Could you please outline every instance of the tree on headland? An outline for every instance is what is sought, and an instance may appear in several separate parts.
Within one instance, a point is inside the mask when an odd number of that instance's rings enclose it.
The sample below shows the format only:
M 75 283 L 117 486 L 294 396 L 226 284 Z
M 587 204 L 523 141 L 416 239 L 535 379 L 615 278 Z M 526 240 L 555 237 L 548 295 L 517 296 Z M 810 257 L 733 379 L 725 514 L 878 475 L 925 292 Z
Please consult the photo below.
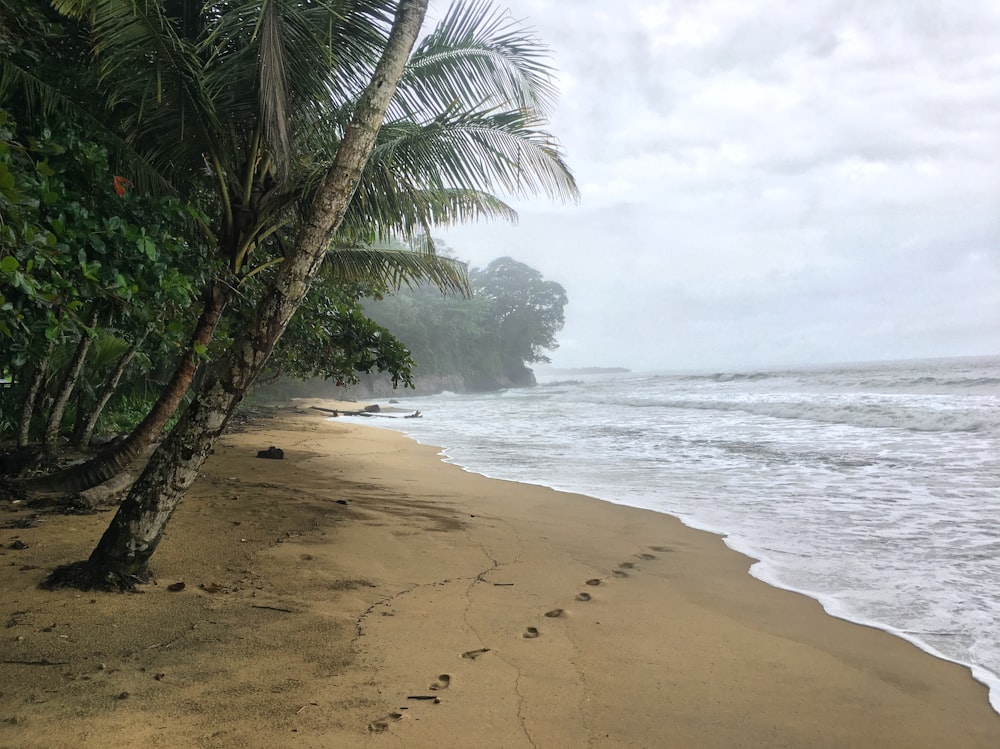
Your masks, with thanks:
M 402 341 L 412 353 L 415 374 L 425 387 L 434 381 L 447 383 L 449 389 L 488 390 L 534 384 L 533 375 L 527 364 L 549 361 L 545 351 L 557 349 L 556 335 L 564 323 L 564 308 L 568 301 L 563 286 L 545 279 L 538 271 L 509 257 L 493 260 L 486 268 L 469 271 L 472 294 L 468 299 L 443 295 L 432 288 L 422 287 L 368 302 L 367 309 L 373 317 Z
M 228 266 L 213 288 L 220 294 L 208 302 L 221 310 L 246 276 L 262 281 L 248 323 L 230 329 L 231 343 L 212 363 L 193 401 L 149 462 L 88 561 L 57 570 L 48 583 L 125 589 L 144 578 L 167 521 L 306 295 L 339 231 L 349 229 L 355 239 L 364 239 L 362 220 L 344 221 L 355 205 L 358 219 L 388 209 L 387 193 L 408 210 L 397 212 L 414 226 L 500 213 L 503 205 L 490 196 L 490 188 L 539 190 L 553 195 L 574 196 L 575 187 L 553 141 L 539 129 L 545 122 L 531 97 L 545 96 L 532 76 L 500 75 L 497 71 L 517 67 L 510 59 L 468 54 L 465 69 L 446 54 L 437 59 L 421 46 L 430 63 L 397 89 L 427 6 L 419 0 L 384 3 L 265 2 L 208 6 L 218 12 L 209 18 L 184 15 L 167 24 L 157 3 L 111 21 L 99 15 L 116 3 L 63 3 L 96 12 L 94 24 L 122 37 L 121 44 L 97 45 L 105 75 L 138 73 L 132 99 L 119 95 L 112 103 L 118 107 L 141 103 L 149 108 L 124 117 L 124 123 L 143 135 L 134 142 L 150 146 L 151 159 L 179 146 L 155 120 L 149 128 L 138 127 L 164 106 L 184 121 L 193 142 L 206 135 L 215 148 L 205 151 L 199 169 L 209 173 L 224 220 L 209 226 Z M 387 112 L 415 119 L 433 90 L 439 102 L 466 102 L 467 112 L 449 111 L 437 126 L 472 124 L 453 140 L 452 160 L 441 165 L 442 139 L 433 140 L 433 123 L 387 144 L 385 163 L 409 178 L 390 177 L 369 192 L 369 205 L 353 203 L 363 178 Z M 205 38 L 212 61 L 253 82 L 256 96 L 240 102 L 245 111 L 215 132 L 212 117 L 199 118 L 207 95 L 220 91 L 202 82 L 186 54 L 200 51 L 178 36 L 180 30 L 209 21 L 225 31 Z M 363 93 L 343 97 L 338 108 L 316 121 L 327 129 L 326 147 L 308 153 L 304 146 L 324 142 L 322 135 L 307 128 L 300 140 L 289 131 L 303 122 L 290 114 L 295 98 L 287 83 L 300 75 L 325 81 L 327 102 L 332 87 L 347 90 L 367 78 Z M 303 55 L 302 34 L 326 37 L 329 24 L 288 25 L 286 17 L 323 11 L 336 23 L 345 9 L 367 11 L 337 51 L 307 39 L 319 53 L 305 69 L 287 65 L 292 48 Z M 516 40 L 515 25 L 480 2 L 451 14 L 453 38 L 470 45 L 479 43 L 475 20 L 492 22 L 492 33 Z M 161 48 L 138 44 L 135 23 L 164 32 L 165 59 L 157 60 Z M 377 38 L 378 61 L 372 66 L 363 49 L 356 59 L 337 59 L 334 51 L 350 56 L 364 39 Z M 483 88 L 491 92 L 469 104 L 467 95 Z M 301 99 L 297 104 L 309 113 L 318 101 Z M 239 159 L 224 163 L 227 143 Z M 484 135 L 484 124 L 495 123 L 495 135 Z M 542 73 L 548 70 L 533 57 L 528 60 Z M 248 133 L 237 125 L 255 121 Z M 480 78 L 466 74 L 473 64 Z M 150 71 L 150 60 L 164 66 Z M 519 54 L 526 46 L 510 44 Z M 181 186 L 199 184 L 193 177 Z
M 522 384 L 532 375 L 524 363 L 546 363 L 550 361 L 543 351 L 557 348 L 556 334 L 564 326 L 564 308 L 568 301 L 563 287 L 556 282 L 545 280 L 540 272 L 508 257 L 493 260 L 485 269 L 472 272 L 472 283 L 475 296 L 487 302 L 492 318 L 497 324 L 497 338 L 500 360 L 505 375 L 515 382 Z

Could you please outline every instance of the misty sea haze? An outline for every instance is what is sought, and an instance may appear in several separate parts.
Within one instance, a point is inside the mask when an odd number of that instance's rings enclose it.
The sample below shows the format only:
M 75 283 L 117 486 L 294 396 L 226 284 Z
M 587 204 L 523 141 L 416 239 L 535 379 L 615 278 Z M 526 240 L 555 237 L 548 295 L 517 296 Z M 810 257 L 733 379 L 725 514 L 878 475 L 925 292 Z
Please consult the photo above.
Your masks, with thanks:
M 421 442 L 441 447 L 449 462 L 488 476 L 549 486 L 674 515 L 690 526 L 721 533 L 729 546 L 756 559 L 750 574 L 775 585 L 817 598 L 831 614 L 890 631 L 939 656 L 969 666 L 976 678 L 989 686 L 992 706 L 1000 713 L 1000 356 L 701 375 L 634 374 L 540 377 L 539 387 L 488 394 L 407 398 L 402 404 L 422 411 L 423 419 L 364 421 L 369 424 L 400 429 Z

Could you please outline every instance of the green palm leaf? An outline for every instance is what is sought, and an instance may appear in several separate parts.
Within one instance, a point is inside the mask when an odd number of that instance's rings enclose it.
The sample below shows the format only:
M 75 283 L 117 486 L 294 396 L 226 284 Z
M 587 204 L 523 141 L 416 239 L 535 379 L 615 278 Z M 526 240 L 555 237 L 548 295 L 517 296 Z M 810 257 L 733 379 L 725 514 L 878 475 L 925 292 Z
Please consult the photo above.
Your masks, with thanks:
M 517 219 L 517 212 L 501 199 L 487 192 L 460 188 L 421 189 L 396 180 L 394 172 L 383 170 L 373 179 L 368 179 L 361 185 L 352 202 L 340 232 L 340 237 L 359 242 L 380 242 L 399 236 L 409 241 L 421 233 L 429 235 L 432 228 L 489 219 L 498 219 L 514 223 Z
M 398 122 L 385 125 L 373 159 L 385 164 L 387 168 L 431 188 L 452 186 L 489 191 L 501 190 L 514 196 L 539 192 L 551 197 L 567 200 L 575 199 L 579 192 L 556 139 L 542 129 L 545 123 L 529 110 L 509 111 L 449 111 L 426 124 Z
M 278 178 L 286 179 L 292 168 L 294 130 L 323 118 L 330 108 L 354 97 L 364 86 L 386 37 L 389 3 L 382 1 L 332 0 L 254 0 L 240 4 L 239 12 L 222 13 L 199 49 L 202 57 L 207 61 L 205 79 L 213 101 L 229 122 L 242 123 L 243 141 L 233 144 L 243 149 L 251 148 L 258 133 Z
M 397 289 L 403 286 L 413 286 L 424 282 L 432 284 L 443 291 L 471 295 L 466 263 L 437 255 L 428 250 L 421 251 L 408 249 L 338 246 L 326 256 L 324 271 L 340 282 L 355 283 L 375 283 L 387 289 Z
M 418 113 L 446 111 L 458 102 L 479 107 L 512 109 L 527 108 L 541 115 L 547 114 L 553 106 L 557 92 L 548 48 L 505 10 L 498 9 L 485 0 L 454 3 L 435 29 L 420 42 L 412 55 L 406 72 L 401 81 L 390 117 L 396 119 L 419 118 Z
M 56 0 L 55 6 L 66 14 L 89 17 L 94 38 L 94 52 L 109 108 L 123 112 L 123 129 L 133 134 L 131 141 L 151 162 L 162 166 L 175 175 L 179 169 L 196 170 L 202 163 L 202 154 L 217 154 L 221 125 L 203 84 L 202 65 L 197 54 L 196 42 L 201 26 L 197 11 L 199 4 L 187 0 L 173 5 L 181 10 L 180 17 L 167 15 L 166 4 L 141 0 Z

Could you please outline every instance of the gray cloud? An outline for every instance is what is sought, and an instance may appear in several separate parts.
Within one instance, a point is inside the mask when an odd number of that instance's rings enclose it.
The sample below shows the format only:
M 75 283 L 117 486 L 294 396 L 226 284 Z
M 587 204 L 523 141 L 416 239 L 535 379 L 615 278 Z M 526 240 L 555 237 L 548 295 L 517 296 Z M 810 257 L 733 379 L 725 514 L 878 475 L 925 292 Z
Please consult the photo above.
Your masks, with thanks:
M 566 286 L 571 301 L 556 364 L 621 364 L 635 368 L 698 369 L 1000 352 L 1000 54 L 1000 5 L 992 2 L 900 1 L 680 0 L 674 2 L 600 1 L 513 0 L 508 4 L 552 46 L 563 94 L 552 123 L 582 188 L 579 207 L 523 201 L 519 226 L 472 225 L 443 233 L 459 255 L 479 264 L 509 253 Z

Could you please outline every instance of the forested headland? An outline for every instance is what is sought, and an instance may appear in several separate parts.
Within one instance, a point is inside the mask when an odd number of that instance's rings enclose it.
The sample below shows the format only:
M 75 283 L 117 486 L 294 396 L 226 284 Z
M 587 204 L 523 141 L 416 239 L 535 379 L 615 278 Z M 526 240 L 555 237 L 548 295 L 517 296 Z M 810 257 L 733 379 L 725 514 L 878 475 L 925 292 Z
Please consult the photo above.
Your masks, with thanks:
M 534 384 L 534 376 L 529 364 L 549 362 L 546 352 L 558 347 L 556 336 L 563 326 L 567 295 L 561 284 L 545 279 L 537 270 L 508 256 L 491 261 L 485 268 L 472 268 L 469 273 L 472 295 L 467 297 L 443 293 L 429 285 L 420 285 L 374 301 L 365 301 L 365 310 L 371 318 L 387 328 L 406 345 L 413 359 L 413 382 L 420 390 L 486 391 Z
M 469 288 L 466 293 L 444 291 L 431 283 L 416 283 L 385 294 L 375 294 L 350 305 L 332 303 L 331 296 L 314 296 L 306 302 L 306 311 L 286 333 L 262 377 L 264 398 L 292 395 L 363 398 L 451 392 L 482 392 L 536 384 L 531 364 L 549 363 L 548 353 L 558 347 L 556 336 L 564 324 L 564 310 L 568 302 L 564 288 L 527 264 L 503 256 L 482 267 L 468 270 Z M 439 243 L 439 256 L 454 258 L 450 250 Z

